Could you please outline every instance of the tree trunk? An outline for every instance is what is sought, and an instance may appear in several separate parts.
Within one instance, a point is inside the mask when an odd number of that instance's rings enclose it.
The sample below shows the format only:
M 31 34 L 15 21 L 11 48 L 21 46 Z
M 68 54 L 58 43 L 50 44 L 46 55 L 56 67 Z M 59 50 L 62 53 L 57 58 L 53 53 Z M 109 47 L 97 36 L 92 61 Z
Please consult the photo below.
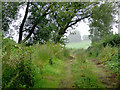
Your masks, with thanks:
M 23 34 L 23 29 L 25 22 L 27 18 L 29 5 L 29 3 L 28 1 L 25 13 L 25 15 L 22 22 L 20 26 L 19 32 L 19 36 L 18 43 L 21 43 Z

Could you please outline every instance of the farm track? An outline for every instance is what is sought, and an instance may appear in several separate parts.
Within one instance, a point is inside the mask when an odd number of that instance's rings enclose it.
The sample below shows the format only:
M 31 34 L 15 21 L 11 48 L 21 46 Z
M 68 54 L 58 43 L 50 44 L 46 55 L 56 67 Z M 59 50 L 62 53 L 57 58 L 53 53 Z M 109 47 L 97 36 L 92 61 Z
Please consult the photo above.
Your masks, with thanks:
M 89 63 L 87 64 L 92 63 L 91 65 L 93 65 L 97 68 L 93 70 L 97 70 L 96 71 L 92 71 L 95 75 L 96 73 L 96 77 L 98 74 L 99 79 L 98 77 L 98 81 L 102 84 L 107 88 L 117 88 L 118 86 L 118 80 L 116 78 L 116 74 L 111 72 L 107 67 L 100 62 L 99 63 L 97 59 L 92 59 L 88 60 Z M 60 80 L 58 88 L 76 88 L 74 84 L 75 82 L 75 77 L 73 76 L 72 67 L 73 69 L 72 64 L 75 64 L 76 60 L 75 59 L 76 57 L 72 55 L 71 56 L 68 61 L 67 59 L 64 64 L 64 67 L 65 71 L 62 77 L 65 77 Z M 88 67 L 93 67 L 91 66 L 90 66 Z M 98 70 L 99 69 L 101 70 Z

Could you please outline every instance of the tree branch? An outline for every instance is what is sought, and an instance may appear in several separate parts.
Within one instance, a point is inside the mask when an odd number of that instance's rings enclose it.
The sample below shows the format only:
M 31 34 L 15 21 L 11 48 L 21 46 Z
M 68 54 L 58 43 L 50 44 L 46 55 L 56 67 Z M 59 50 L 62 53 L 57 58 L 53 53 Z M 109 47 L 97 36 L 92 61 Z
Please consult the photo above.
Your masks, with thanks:
M 76 20 L 74 20 L 76 21 L 68 26 L 68 27 L 72 27 L 71 26 L 76 24 L 78 22 L 82 20 L 91 16 L 91 13 L 90 15 L 80 18 Z
M 61 38 L 63 36 L 66 31 L 68 27 L 71 27 L 72 25 L 75 25 L 78 22 L 86 18 L 90 17 L 91 15 L 86 16 L 81 18 L 74 21 L 74 23 L 70 24 L 70 22 L 67 23 L 64 29 L 62 29 L 59 31 L 59 33 L 58 33 L 58 37 L 56 38 L 56 41 L 55 41 L 56 43 L 60 41 Z M 69 24 L 70 24 L 70 25 Z

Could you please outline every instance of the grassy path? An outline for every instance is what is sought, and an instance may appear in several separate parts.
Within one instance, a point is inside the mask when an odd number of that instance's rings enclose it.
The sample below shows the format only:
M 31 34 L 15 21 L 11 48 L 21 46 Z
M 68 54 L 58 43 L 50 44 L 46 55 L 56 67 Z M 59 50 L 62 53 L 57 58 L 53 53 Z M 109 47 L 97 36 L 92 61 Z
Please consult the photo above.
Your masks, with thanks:
M 75 82 L 76 80 L 76 87 L 81 88 L 117 88 L 118 81 L 116 80 L 115 75 L 116 74 L 111 73 L 111 71 L 106 67 L 103 65 L 97 63 L 99 62 L 95 63 L 97 62 L 93 60 L 86 60 L 86 63 L 81 64 L 83 65 L 75 64 L 75 67 L 73 71 L 74 73 L 74 77 L 76 78 Z
M 92 60 L 86 59 L 86 61 L 85 62 L 81 62 L 81 61 L 76 59 L 76 57 L 72 56 L 69 59 L 62 61 L 61 60 L 55 61 L 53 65 L 48 65 L 45 67 L 44 67 L 42 76 L 41 77 L 43 78 L 38 77 L 37 79 L 36 86 L 34 87 L 39 88 L 37 87 L 42 88 L 107 88 L 112 88 L 116 87 L 117 82 L 116 81 L 114 77 L 109 70 L 105 67 L 99 64 L 96 60 Z
M 74 59 L 72 59 L 68 61 L 65 61 L 64 67 L 65 71 L 64 73 L 65 77 L 60 80 L 59 84 L 59 88 L 116 88 L 117 86 L 117 80 L 115 79 L 115 75 L 111 73 L 112 72 L 103 65 L 100 65 L 99 63 L 94 60 L 86 60 L 86 62 L 81 64 L 81 65 Z
M 65 77 L 62 78 L 62 80 L 60 80 L 59 85 L 60 88 L 71 88 L 74 82 L 73 78 L 74 78 L 71 72 L 71 68 L 70 61 L 65 61 L 65 66 L 64 67 L 65 71 L 64 74 L 65 72 Z
M 65 77 L 60 80 L 58 88 L 73 88 L 75 81 L 74 82 L 74 77 L 72 71 L 72 65 L 75 61 L 75 59 L 72 55 L 70 59 L 65 61 L 64 63 L 64 67 L 65 73 L 64 71 L 65 75 L 64 73 Z
M 83 65 L 78 65 L 78 62 L 77 65 L 75 59 L 70 59 L 72 60 L 65 61 L 64 64 L 64 69 L 65 71 L 63 75 L 65 76 L 63 77 L 64 76 L 60 76 L 62 77 L 59 83 L 59 86 L 57 87 L 62 88 L 73 88 L 73 87 L 77 88 L 75 87 L 80 88 L 89 88 L 93 87 L 100 88 L 115 88 L 117 83 L 116 82 L 115 77 L 111 73 L 106 67 L 99 64 L 94 60 L 86 60 L 86 63 L 82 64 Z M 88 81 L 89 79 L 89 83 Z

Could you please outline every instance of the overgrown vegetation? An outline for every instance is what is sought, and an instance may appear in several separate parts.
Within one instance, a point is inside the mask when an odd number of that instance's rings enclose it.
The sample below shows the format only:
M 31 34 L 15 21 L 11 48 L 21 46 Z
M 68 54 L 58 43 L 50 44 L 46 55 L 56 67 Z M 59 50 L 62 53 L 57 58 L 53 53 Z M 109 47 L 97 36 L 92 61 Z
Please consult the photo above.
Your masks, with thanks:
M 27 47 L 22 46 L 22 47 L 11 40 L 9 39 L 3 39 L 3 43 L 2 48 L 3 52 L 2 53 L 2 75 L 3 87 L 9 87 L 13 88 L 14 87 L 18 88 L 23 87 L 21 88 L 30 87 L 34 85 L 33 82 L 33 72 L 31 71 L 35 71 L 33 69 L 32 61 L 30 53 L 31 54 L 30 48 L 29 50 Z
M 120 48 L 118 48 L 120 44 L 120 35 L 117 34 L 109 36 L 109 39 L 107 35 L 104 39 L 97 43 L 93 43 L 92 46 L 93 47 L 91 47 L 87 50 L 88 52 L 88 56 L 92 58 L 96 58 L 98 60 L 103 64 L 107 65 L 108 66 L 111 71 L 112 69 L 112 72 L 117 74 L 117 78 L 118 77 L 120 76 L 119 68 L 120 69 L 119 63 L 120 61 L 118 53 L 120 53 L 117 51 L 119 51 L 118 49 Z
M 39 78 L 45 76 L 47 72 L 49 75 L 53 75 L 52 74 L 57 77 L 57 75 L 62 72 L 58 71 L 62 69 L 61 63 L 63 63 L 62 59 L 63 60 L 69 56 L 69 51 L 65 49 L 62 45 L 58 44 L 56 44 L 48 43 L 44 45 L 40 45 L 38 44 L 28 47 L 27 47 L 24 45 L 19 45 L 17 44 L 13 41 L 9 39 L 3 39 L 3 50 L 2 54 L 3 72 L 3 87 L 8 87 L 12 88 L 15 87 L 17 88 L 36 87 L 37 83 L 38 83 L 41 88 L 43 86 L 40 86 L 45 84 L 42 84 L 42 78 Z M 43 81 L 47 83 L 49 81 Z M 57 70 L 58 72 L 55 71 Z
M 75 54 L 76 56 L 76 63 L 72 66 L 74 67 L 73 70 L 73 74 L 75 78 L 75 86 L 78 88 L 99 88 L 97 87 L 101 88 L 105 87 L 105 86 L 101 84 L 99 80 L 99 76 L 97 76 L 97 73 L 102 70 L 99 69 L 99 70 L 96 69 L 97 67 L 87 59 L 86 53 L 85 50 L 81 49 L 80 49 L 78 50 L 77 50 Z
M 111 32 L 112 26 L 114 22 L 114 16 L 117 12 L 115 7 L 117 2 L 105 3 L 101 1 L 99 2 L 81 2 L 77 3 L 69 2 L 64 3 L 62 2 L 57 3 L 55 2 L 50 2 L 46 3 L 42 2 L 38 3 L 39 2 L 15 2 L 17 3 L 9 2 L 3 2 L 2 9 L 2 30 L 3 34 L 2 37 L 5 38 L 5 36 L 12 38 L 14 37 L 15 30 L 19 30 L 18 37 L 18 43 L 8 38 L 2 40 L 2 52 L 1 56 L 2 60 L 2 87 L 5 88 L 64 88 L 104 88 L 108 87 L 112 88 L 117 87 L 116 83 L 120 80 L 120 70 L 119 72 L 120 67 L 119 63 L 120 61 L 118 51 L 120 44 L 120 35 L 116 34 L 115 35 Z M 90 29 L 90 38 L 92 42 L 88 41 L 80 43 L 68 44 L 65 48 L 65 42 L 66 38 L 64 38 L 65 33 L 76 25 L 79 22 L 86 19 L 87 18 L 90 23 L 89 25 Z M 22 21 L 15 25 L 11 24 L 15 22 L 19 18 L 19 8 L 25 8 L 25 10 Z M 16 28 L 12 32 L 10 25 Z M 72 47 L 77 49 L 68 49 L 67 47 Z M 72 41 L 75 41 L 80 38 L 76 38 Z M 108 67 L 109 69 L 105 68 Z
M 107 41 L 100 41 L 102 42 L 92 44 L 92 46 L 85 50 L 83 49 L 67 49 L 63 46 L 64 45 L 51 43 L 49 42 L 45 44 L 40 44 L 38 43 L 34 45 L 28 47 L 23 44 L 18 44 L 13 41 L 9 39 L 3 39 L 2 56 L 2 63 L 3 63 L 2 67 L 3 88 L 14 88 L 12 87 L 21 88 L 58 88 L 59 86 L 60 80 L 64 78 L 65 77 L 67 73 L 63 73 L 65 72 L 65 62 L 70 60 L 75 59 L 74 63 L 71 63 L 72 72 L 71 73 L 74 78 L 73 77 L 74 82 L 73 83 L 74 87 L 79 88 L 102 88 L 106 87 L 99 80 L 99 75 L 101 71 L 102 73 L 102 69 L 97 68 L 97 66 L 93 63 L 92 63 L 90 59 L 94 58 L 100 62 L 104 65 L 108 65 L 107 66 L 112 72 L 117 74 L 116 78 L 119 79 L 120 72 L 119 71 L 119 67 L 118 50 L 117 46 L 120 44 L 118 42 L 117 45 L 109 45 L 112 43 L 108 43 L 105 47 L 103 42 L 107 43 Z M 69 63 L 67 63 L 70 67 Z M 70 55 L 72 54 L 73 56 Z M 75 58 L 72 57 L 74 56 Z M 70 77 L 72 76 L 67 76 Z

